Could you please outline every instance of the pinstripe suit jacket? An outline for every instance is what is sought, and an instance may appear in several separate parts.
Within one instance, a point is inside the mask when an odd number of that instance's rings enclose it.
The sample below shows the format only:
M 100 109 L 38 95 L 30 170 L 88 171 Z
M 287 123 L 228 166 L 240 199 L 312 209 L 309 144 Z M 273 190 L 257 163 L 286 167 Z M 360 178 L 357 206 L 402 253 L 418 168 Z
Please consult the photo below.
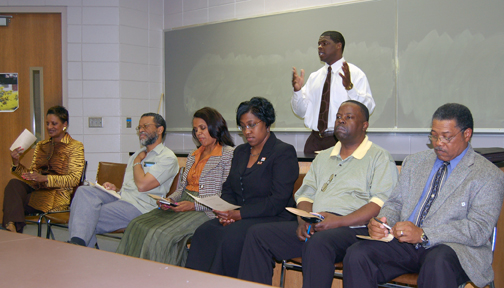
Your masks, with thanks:
M 430 242 L 430 247 L 440 244 L 446 244 L 454 250 L 464 270 L 474 284 L 481 287 L 493 280 L 492 259 L 491 245 L 489 239 L 498 219 L 504 198 L 504 173 L 494 165 L 470 148 L 452 172 L 442 187 L 436 199 L 433 203 L 425 219 L 422 227 Z M 392 194 L 381 209 L 379 217 L 387 217 L 388 224 L 393 225 L 399 221 L 406 221 L 415 208 L 419 200 L 437 156 L 433 150 L 429 150 L 408 156 L 404 161 L 398 183 Z
M 221 195 L 222 185 L 228 177 L 232 161 L 234 148 L 229 146 L 223 145 L 222 148 L 222 156 L 211 156 L 206 163 L 200 176 L 199 183 L 199 197 L 207 197 L 213 195 Z M 189 155 L 186 162 L 186 166 L 179 185 L 176 191 L 168 198 L 179 201 L 185 188 L 187 185 L 187 176 L 191 168 L 195 161 L 194 150 Z M 209 218 L 213 219 L 215 216 L 213 212 L 207 207 L 195 202 L 195 207 L 196 211 L 205 211 Z

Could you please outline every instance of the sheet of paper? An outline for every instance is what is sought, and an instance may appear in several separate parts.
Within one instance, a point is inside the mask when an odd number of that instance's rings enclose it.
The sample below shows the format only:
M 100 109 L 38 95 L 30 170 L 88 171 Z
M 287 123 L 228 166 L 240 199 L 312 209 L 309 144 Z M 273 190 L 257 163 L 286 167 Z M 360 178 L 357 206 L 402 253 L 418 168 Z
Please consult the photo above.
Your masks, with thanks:
M 307 218 L 316 218 L 323 219 L 319 217 L 303 210 L 291 207 L 286 207 L 286 211 L 287 210 L 292 213 L 299 216 Z
M 369 240 L 377 241 L 388 242 L 392 241 L 394 237 L 390 234 L 389 234 L 385 237 L 380 239 L 376 239 L 369 237 L 371 236 L 359 235 L 355 235 L 359 238 Z
M 95 187 L 102 191 L 107 193 L 119 199 L 121 199 L 121 195 L 115 191 L 113 190 L 109 190 L 104 187 L 98 183 L 94 182 L 89 182 L 90 186 L 91 186 Z
M 29 147 L 33 145 L 37 138 L 30 131 L 26 129 L 24 129 L 24 130 L 18 137 L 10 147 L 10 151 L 12 151 L 19 147 L 22 147 L 26 151 Z
M 241 206 L 234 205 L 227 202 L 218 196 L 217 195 L 213 195 L 208 197 L 202 198 L 194 196 L 189 193 L 186 193 L 193 198 L 198 202 L 214 210 L 220 211 L 224 211 L 233 210 L 240 208 Z

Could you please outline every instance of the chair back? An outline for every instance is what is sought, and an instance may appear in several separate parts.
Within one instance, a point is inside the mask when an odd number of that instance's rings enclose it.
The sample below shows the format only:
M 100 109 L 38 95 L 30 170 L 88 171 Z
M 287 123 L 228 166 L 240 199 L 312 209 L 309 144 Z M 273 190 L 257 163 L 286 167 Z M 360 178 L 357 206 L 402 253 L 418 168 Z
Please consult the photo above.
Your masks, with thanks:
M 179 171 L 175 177 L 174 178 L 169 191 L 166 195 L 166 197 L 167 197 L 175 192 L 179 186 L 181 181 L 181 178 L 184 172 L 185 167 L 180 167 Z
M 99 162 L 98 167 L 97 173 L 96 180 L 99 184 L 103 185 L 104 182 L 109 182 L 115 185 L 118 191 L 121 189 L 127 164 L 120 163 L 106 162 Z
M 82 175 L 81 176 L 81 177 L 80 181 L 79 186 L 83 185 L 86 179 L 86 174 L 88 162 L 89 161 L 85 161 Z
M 72 200 L 74 196 L 76 191 L 77 191 L 78 187 L 83 185 L 86 179 L 86 174 L 88 162 L 86 160 L 84 164 L 83 170 L 80 181 L 78 185 L 79 186 L 74 187 L 73 189 L 73 193 L 71 195 L 71 200 Z
M 299 174 L 298 178 L 297 179 L 294 184 L 293 194 L 293 196 L 296 192 L 301 186 L 303 182 L 304 178 L 306 174 Z

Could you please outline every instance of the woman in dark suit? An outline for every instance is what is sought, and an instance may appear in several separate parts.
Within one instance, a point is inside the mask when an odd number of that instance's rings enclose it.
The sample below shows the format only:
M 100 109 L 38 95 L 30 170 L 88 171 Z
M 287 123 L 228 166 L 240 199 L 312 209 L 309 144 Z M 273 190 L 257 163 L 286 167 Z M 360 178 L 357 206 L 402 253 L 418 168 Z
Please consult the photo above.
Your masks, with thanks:
M 256 96 L 249 101 L 242 102 L 237 109 L 236 121 L 248 143 L 239 146 L 235 149 L 230 173 L 223 187 L 221 198 L 230 203 L 241 206 L 239 210 L 221 211 L 215 211 L 217 218 L 203 224 L 196 231 L 192 240 L 186 267 L 194 269 L 237 278 L 241 253 L 246 232 L 252 225 L 260 223 L 295 220 L 294 215 L 288 212 L 284 207 L 294 207 L 295 203 L 292 196 L 294 184 L 299 174 L 299 169 L 295 148 L 291 145 L 287 144 L 276 138 L 274 133 L 270 131 L 270 126 L 275 122 L 275 113 L 272 104 L 266 99 Z

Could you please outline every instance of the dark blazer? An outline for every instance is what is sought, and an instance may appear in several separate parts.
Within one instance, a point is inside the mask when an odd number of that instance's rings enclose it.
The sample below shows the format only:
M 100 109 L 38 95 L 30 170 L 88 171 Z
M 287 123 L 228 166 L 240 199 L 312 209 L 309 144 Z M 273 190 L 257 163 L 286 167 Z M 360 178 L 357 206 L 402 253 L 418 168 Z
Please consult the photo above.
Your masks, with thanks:
M 290 220 L 294 219 L 294 215 L 288 212 L 284 207 L 295 207 L 295 203 L 293 197 L 294 184 L 299 174 L 299 167 L 296 152 L 293 146 L 285 143 L 276 138 L 275 134 L 271 132 L 270 136 L 264 146 L 259 156 L 258 161 L 251 168 L 247 168 L 251 147 L 248 143 L 242 144 L 235 149 L 229 176 L 223 186 L 221 198 L 230 203 L 241 206 L 240 210 L 242 219 L 249 218 L 266 217 L 277 216 L 286 220 Z
M 451 247 L 456 253 L 462 267 L 472 282 L 481 287 L 493 280 L 492 261 L 492 252 L 489 239 L 499 216 L 504 196 L 504 172 L 470 148 L 444 183 L 436 199 L 433 203 L 425 219 L 422 227 L 429 239 L 431 246 L 445 244 Z M 408 156 L 403 162 L 398 184 L 380 211 L 379 217 L 387 217 L 388 224 L 392 226 L 399 221 L 407 221 L 419 200 L 437 156 L 433 150 L 429 150 Z

